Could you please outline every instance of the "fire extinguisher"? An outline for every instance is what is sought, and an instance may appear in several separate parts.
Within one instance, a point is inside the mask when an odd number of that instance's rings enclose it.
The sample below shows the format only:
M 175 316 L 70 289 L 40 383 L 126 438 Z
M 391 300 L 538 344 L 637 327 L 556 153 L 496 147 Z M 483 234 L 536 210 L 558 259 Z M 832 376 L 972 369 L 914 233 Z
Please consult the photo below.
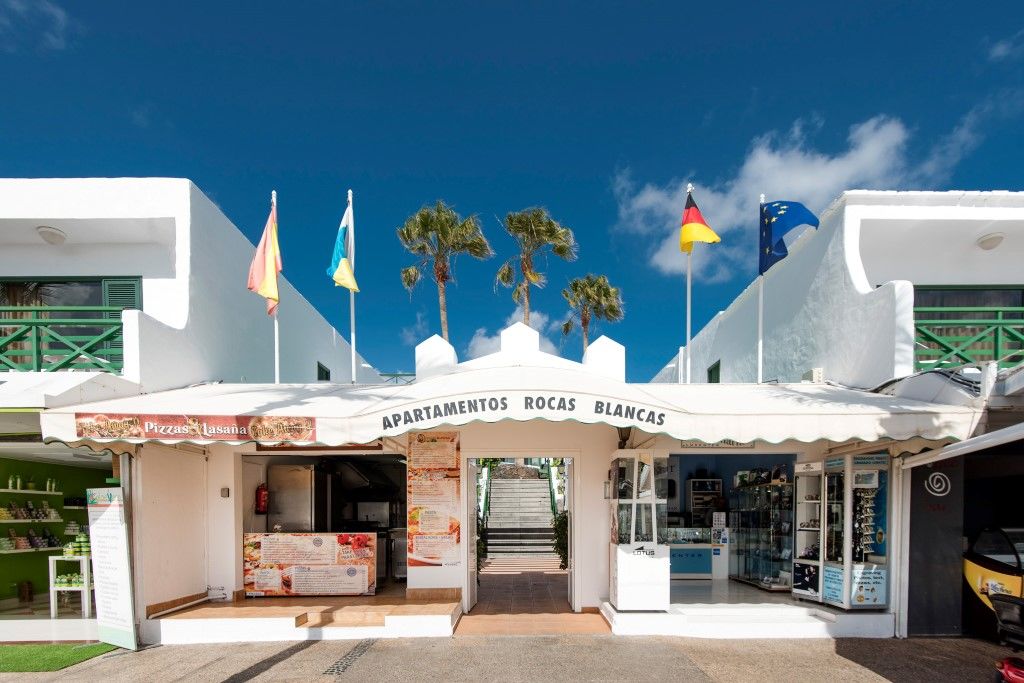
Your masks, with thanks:
M 269 498 L 269 492 L 266 483 L 260 483 L 255 492 L 255 514 L 268 514 Z

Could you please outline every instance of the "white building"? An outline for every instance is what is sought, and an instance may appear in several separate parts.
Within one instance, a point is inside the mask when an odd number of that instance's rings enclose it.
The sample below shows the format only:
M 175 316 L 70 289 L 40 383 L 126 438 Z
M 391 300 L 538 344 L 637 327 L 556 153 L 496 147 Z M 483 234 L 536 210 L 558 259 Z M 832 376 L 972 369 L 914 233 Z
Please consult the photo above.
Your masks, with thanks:
M 255 247 L 197 187 L 188 179 L 82 179 L 0 180 L 0 284 L 10 293 L 39 282 L 44 288 L 12 304 L 23 309 L 18 319 L 45 335 L 46 321 L 27 318 L 31 304 L 49 307 L 38 317 L 53 316 L 63 307 L 103 307 L 107 310 L 65 311 L 75 323 L 59 327 L 66 335 L 112 336 L 100 341 L 88 340 L 73 360 L 67 363 L 57 347 L 15 357 L 14 363 L 27 370 L 96 370 L 116 373 L 147 392 L 211 381 L 265 382 L 274 380 L 272 319 L 265 313 L 264 300 L 244 288 Z M 285 279 L 280 283 L 281 381 L 314 382 L 326 369 L 332 382 L 350 382 L 350 347 L 345 339 Z M 379 382 L 379 374 L 359 358 L 359 382 Z M 12 357 L 11 341 L 3 340 L 0 357 Z M 112 319 L 98 330 L 91 318 Z
M 753 283 L 693 337 L 691 344 L 691 381 L 750 382 L 757 382 L 758 289 L 764 287 L 763 381 L 798 382 L 819 367 L 825 380 L 853 387 L 871 388 L 921 370 L 985 363 L 998 355 L 1003 369 L 1021 363 L 1022 333 L 1019 310 L 1024 302 L 1024 192 L 909 192 L 847 191 L 820 215 L 820 229 L 804 231 L 790 248 L 790 254 Z M 653 380 L 674 382 L 686 373 L 680 371 L 682 350 Z M 950 326 L 936 320 L 951 317 L 953 307 L 975 322 Z M 1004 309 L 1005 319 L 996 320 L 995 309 Z M 979 339 L 962 344 L 977 333 Z
M 819 230 L 805 229 L 790 247 L 790 254 L 757 279 L 691 340 L 691 382 L 790 382 L 804 379 L 888 391 L 912 376 L 916 397 L 942 401 L 953 384 L 977 397 L 985 409 L 974 439 L 901 460 L 905 473 L 910 563 L 907 573 L 920 578 L 907 588 L 903 632 L 913 635 L 986 634 L 992 627 L 991 611 L 965 590 L 961 619 L 962 553 L 987 529 L 1016 529 L 1024 526 L 1024 511 L 1017 496 L 1024 478 L 1024 344 L 1024 192 L 901 192 L 849 191 L 822 212 Z M 685 348 L 652 381 L 675 383 L 685 376 Z M 758 307 L 763 293 L 763 366 L 758 376 Z M 989 588 L 975 576 L 972 590 L 982 596 Z M 942 481 L 939 497 L 931 484 Z
M 60 549 L 20 548 L 30 540 L 26 534 L 54 534 L 62 543 L 85 523 L 82 505 L 60 503 L 83 497 L 87 486 L 102 486 L 112 467 L 111 454 L 98 455 L 87 449 L 39 442 L 39 411 L 57 406 L 140 394 L 210 382 L 271 382 L 274 378 L 273 320 L 266 314 L 264 300 L 246 289 L 248 268 L 256 248 L 209 199 L 188 179 L 0 179 L 0 480 L 0 504 L 12 517 L 0 516 L 0 535 L 6 539 L 11 528 L 17 532 L 11 548 L 0 547 L 0 611 L 19 605 L 15 584 L 31 584 L 36 595 L 46 596 L 49 579 L 46 556 Z M 284 279 L 280 279 L 281 380 L 296 382 L 351 382 L 351 350 L 346 340 Z M 95 621 L 60 619 L 62 626 L 86 630 L 56 633 L 48 623 L 14 626 L 24 638 L 94 637 Z M 55 521 L 29 524 L 13 517 L 45 503 L 58 511 Z M 357 358 L 358 382 L 381 383 L 381 376 L 361 358 Z M 43 491 L 46 479 L 63 481 L 65 497 Z M 325 254 L 334 236 L 325 226 Z

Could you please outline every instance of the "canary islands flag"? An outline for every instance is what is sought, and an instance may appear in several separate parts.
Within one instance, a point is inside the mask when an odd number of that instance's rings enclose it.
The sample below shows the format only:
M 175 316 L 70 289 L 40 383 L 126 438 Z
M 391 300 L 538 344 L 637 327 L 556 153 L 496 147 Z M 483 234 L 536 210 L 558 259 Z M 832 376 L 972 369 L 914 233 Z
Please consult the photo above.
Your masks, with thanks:
M 682 252 L 691 253 L 695 242 L 714 243 L 720 242 L 720 238 L 708 225 L 692 197 L 692 193 L 688 192 L 680 229 L 680 248 Z
M 271 209 L 265 228 L 249 270 L 247 287 L 251 291 L 263 296 L 266 300 L 268 315 L 275 315 L 279 301 L 278 282 L 278 275 L 282 270 L 282 261 L 278 242 L 277 227 L 276 204 L 272 202 Z
M 349 257 L 352 252 L 353 214 L 352 204 L 350 202 L 340 223 L 335 245 L 331 264 L 327 271 L 328 276 L 332 278 L 336 285 L 347 288 L 355 292 L 359 291 Z

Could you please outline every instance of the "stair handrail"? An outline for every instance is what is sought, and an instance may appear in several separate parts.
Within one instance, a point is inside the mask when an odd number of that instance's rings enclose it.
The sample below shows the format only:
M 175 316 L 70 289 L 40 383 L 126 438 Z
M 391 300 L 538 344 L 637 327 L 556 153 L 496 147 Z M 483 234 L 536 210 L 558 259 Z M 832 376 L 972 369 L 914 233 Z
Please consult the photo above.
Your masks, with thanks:
M 484 526 L 486 528 L 489 516 L 490 498 L 492 480 L 491 471 L 491 464 L 484 465 L 484 471 L 486 475 L 485 479 L 484 496 L 482 515 Z
M 555 466 L 548 466 L 548 488 L 550 503 L 552 514 L 554 517 L 558 514 L 555 490 L 556 486 L 554 475 Z

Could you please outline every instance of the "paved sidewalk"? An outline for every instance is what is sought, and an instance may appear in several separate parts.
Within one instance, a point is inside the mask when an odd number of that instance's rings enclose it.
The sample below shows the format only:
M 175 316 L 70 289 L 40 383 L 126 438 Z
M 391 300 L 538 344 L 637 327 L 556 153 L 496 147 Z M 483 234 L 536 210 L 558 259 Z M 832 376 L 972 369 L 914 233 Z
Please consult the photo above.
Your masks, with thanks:
M 167 681 L 362 681 L 441 682 L 454 681 L 698 681 L 814 682 L 861 681 L 991 681 L 995 662 L 1007 654 L 1007 650 L 989 643 L 966 639 L 877 640 L 815 640 L 731 641 L 669 638 L 596 636 L 486 637 L 471 636 L 459 638 L 172 646 L 153 647 L 136 653 L 110 653 L 55 674 L 2 674 L 0 681 L 144 681 L 156 683 Z

